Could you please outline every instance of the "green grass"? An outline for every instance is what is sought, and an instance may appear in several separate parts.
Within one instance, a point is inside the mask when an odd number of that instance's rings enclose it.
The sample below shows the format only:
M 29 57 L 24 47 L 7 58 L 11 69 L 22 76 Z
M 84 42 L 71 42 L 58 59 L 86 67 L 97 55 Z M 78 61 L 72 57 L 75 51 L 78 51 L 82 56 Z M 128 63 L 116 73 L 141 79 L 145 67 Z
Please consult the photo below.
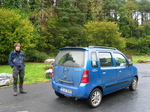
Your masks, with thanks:
M 150 60 L 150 56 L 132 56 L 132 61 L 133 63 L 137 63 L 138 60 L 142 60 L 145 61 Z
M 45 77 L 46 70 L 45 69 L 44 71 L 45 67 L 49 67 L 53 65 L 48 65 L 41 63 L 25 63 L 26 67 L 25 68 L 25 73 L 24 84 L 35 83 L 40 83 L 45 82 L 51 80 L 49 77 L 49 79 Z M 8 65 L 0 65 L 0 73 L 7 73 L 12 74 L 12 68 Z

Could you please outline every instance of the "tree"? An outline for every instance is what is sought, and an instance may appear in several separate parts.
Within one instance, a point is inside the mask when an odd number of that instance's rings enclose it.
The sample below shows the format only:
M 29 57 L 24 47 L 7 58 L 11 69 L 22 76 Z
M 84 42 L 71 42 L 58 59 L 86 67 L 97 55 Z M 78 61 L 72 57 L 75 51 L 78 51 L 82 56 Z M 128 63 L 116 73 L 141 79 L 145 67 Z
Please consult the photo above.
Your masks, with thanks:
M 19 3 L 22 1 L 18 0 L 1 0 L 2 3 L 1 4 L 2 7 L 5 8 L 13 9 L 14 8 L 19 8 L 21 4 Z
M 29 50 L 30 48 L 34 47 L 35 44 L 33 43 L 35 38 L 34 38 L 33 34 L 34 28 L 32 24 L 27 17 L 24 17 L 24 15 L 20 15 L 18 10 L 14 10 L 0 9 L 0 63 L 5 62 L 7 61 L 8 55 L 13 49 L 13 44 L 16 42 L 20 42 L 22 46 L 22 49 L 25 51 Z
M 139 8 L 139 10 L 141 14 L 141 22 L 142 24 L 144 20 L 145 21 L 149 19 L 148 15 L 150 12 L 150 6 L 149 8 L 150 4 L 150 1 L 148 0 L 141 0 L 138 2 Z
M 150 35 L 150 21 L 144 21 L 142 25 L 144 27 L 143 36 Z
M 103 9 L 102 11 L 103 3 L 102 5 L 103 1 L 104 0 L 88 0 L 89 6 L 89 11 L 93 21 L 98 21 L 103 20 Z
M 125 39 L 119 36 L 122 35 L 118 32 L 119 30 L 118 25 L 113 22 L 88 22 L 85 26 L 86 30 L 85 28 L 85 32 L 87 35 L 87 39 L 89 43 L 89 45 L 99 46 L 103 46 L 116 47 L 117 49 L 121 49 L 120 50 L 125 48 Z
M 132 1 L 127 1 L 124 5 L 124 6 L 119 8 L 119 13 L 120 11 L 119 16 L 119 21 L 118 23 L 120 28 L 120 32 L 122 32 L 122 36 L 124 37 L 128 37 L 137 36 L 138 30 L 136 29 L 140 29 L 136 27 L 138 27 L 138 22 L 134 18 L 133 14 L 134 16 L 134 11 L 138 10 L 137 9 L 137 5 Z
M 104 19 L 110 21 L 117 21 L 118 17 L 119 9 L 121 7 L 125 4 L 125 0 L 103 0 L 103 7 Z
M 57 49 L 64 46 L 80 46 L 83 41 L 83 35 L 84 25 L 86 18 L 86 8 L 87 8 L 86 4 L 86 0 L 57 0 L 56 3 L 56 4 L 53 8 L 54 12 L 52 16 L 49 18 L 45 35 L 48 41 L 47 42 L 50 48 Z

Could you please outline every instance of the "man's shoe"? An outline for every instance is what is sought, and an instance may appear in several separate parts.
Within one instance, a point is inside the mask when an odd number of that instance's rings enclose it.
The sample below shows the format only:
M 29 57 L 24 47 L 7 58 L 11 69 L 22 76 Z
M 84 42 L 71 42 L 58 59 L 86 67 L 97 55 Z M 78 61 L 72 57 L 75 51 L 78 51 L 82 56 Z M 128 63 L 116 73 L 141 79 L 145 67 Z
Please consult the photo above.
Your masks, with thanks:
M 20 90 L 20 93 L 26 94 L 27 92 L 24 90 Z
M 13 95 L 16 96 L 19 94 L 16 92 L 14 92 Z

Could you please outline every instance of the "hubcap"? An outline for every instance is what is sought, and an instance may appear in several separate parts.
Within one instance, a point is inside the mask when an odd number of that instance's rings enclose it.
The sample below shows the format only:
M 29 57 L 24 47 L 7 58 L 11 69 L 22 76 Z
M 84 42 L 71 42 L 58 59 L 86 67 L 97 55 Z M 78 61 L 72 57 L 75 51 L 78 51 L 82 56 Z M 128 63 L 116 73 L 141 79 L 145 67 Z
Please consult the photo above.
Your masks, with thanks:
M 134 78 L 133 83 L 133 89 L 136 89 L 137 85 L 137 81 L 136 78 Z
M 99 104 L 101 100 L 101 95 L 99 91 L 95 91 L 93 94 L 91 99 L 93 106 L 95 106 L 99 105 Z

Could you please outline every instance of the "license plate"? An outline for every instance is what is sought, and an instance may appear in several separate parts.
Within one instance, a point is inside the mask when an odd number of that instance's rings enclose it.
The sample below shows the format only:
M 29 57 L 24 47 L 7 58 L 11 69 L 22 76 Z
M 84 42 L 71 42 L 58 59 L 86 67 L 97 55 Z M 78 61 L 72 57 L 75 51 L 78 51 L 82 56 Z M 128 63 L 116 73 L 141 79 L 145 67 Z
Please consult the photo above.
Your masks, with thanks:
M 59 89 L 64 92 L 72 94 L 72 90 L 64 88 Z

